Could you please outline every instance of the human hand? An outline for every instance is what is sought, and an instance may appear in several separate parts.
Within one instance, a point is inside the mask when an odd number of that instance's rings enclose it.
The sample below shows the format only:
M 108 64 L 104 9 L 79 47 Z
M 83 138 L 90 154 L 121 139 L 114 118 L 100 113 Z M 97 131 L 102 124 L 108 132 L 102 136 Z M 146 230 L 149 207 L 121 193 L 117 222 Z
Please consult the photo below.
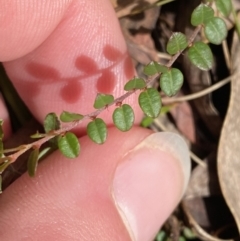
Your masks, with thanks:
M 100 146 L 93 143 L 85 136 L 80 138 L 82 150 L 79 158 L 72 160 L 65 159 L 59 152 L 55 152 L 39 165 L 36 177 L 31 179 L 26 173 L 4 191 L 0 198 L 0 241 L 19 240 L 125 240 L 152 240 L 160 227 L 180 200 L 188 182 L 190 165 L 186 146 L 179 136 L 168 133 L 153 134 L 148 130 L 137 127 L 126 133 L 122 133 L 111 126 L 106 144 Z M 114 12 L 108 0 L 88 1 L 53 0 L 49 1 L 24 1 L 10 0 L 1 2 L 0 17 L 0 59 L 19 94 L 37 119 L 42 122 L 46 114 L 53 111 L 59 114 L 63 110 L 85 114 L 91 112 L 94 99 L 97 92 L 110 93 L 117 97 L 123 94 L 123 87 L 127 80 L 133 77 L 134 71 Z M 134 109 L 138 123 L 142 115 L 137 103 L 137 96 L 133 95 L 126 100 Z M 111 108 L 101 115 L 107 123 L 111 123 Z M 8 122 L 6 109 L 1 105 L 0 114 Z M 84 128 L 77 131 L 82 134 Z

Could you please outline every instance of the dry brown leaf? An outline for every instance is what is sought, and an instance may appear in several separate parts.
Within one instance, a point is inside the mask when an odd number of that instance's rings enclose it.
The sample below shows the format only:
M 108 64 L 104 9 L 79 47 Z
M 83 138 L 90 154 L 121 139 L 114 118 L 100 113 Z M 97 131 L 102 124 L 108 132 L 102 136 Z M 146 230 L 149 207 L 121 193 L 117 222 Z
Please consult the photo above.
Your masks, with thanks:
M 196 133 L 194 120 L 193 113 L 191 109 L 190 104 L 187 102 L 182 102 L 170 110 L 170 112 L 179 131 L 182 134 L 192 143 L 194 143 L 196 142 L 196 138 L 195 133 Z
M 234 217 L 238 227 L 239 233 L 240 231 L 240 168 L 240 105 L 240 51 L 240 47 L 239 40 L 235 34 L 233 43 L 232 56 L 233 75 L 231 86 L 231 94 L 228 111 L 226 116 L 222 130 L 219 144 L 218 155 L 218 172 L 221 189 L 227 203 Z
M 121 28 L 127 44 L 129 52 L 131 56 L 136 62 L 144 65 L 148 64 L 151 60 L 159 61 L 158 53 L 156 50 L 151 34 L 152 29 L 155 27 L 156 23 L 159 13 L 159 8 L 152 8 L 147 10 L 140 16 L 135 16 L 131 18 L 124 18 L 120 20 Z
M 115 9 L 118 18 L 122 18 L 122 17 L 138 13 L 145 10 L 151 6 L 153 6 L 159 0 L 110 0 L 112 4 Z
M 200 199 L 190 200 L 183 200 L 182 203 L 182 207 L 185 214 L 190 225 L 191 225 L 197 236 L 200 240 L 209 241 L 234 241 L 231 239 L 221 239 L 212 235 L 207 232 L 199 225 L 199 221 L 201 222 L 207 224 L 205 223 L 210 222 L 208 219 L 207 211 L 203 208 L 205 208 L 205 205 L 202 199 L 198 198 Z M 200 220 L 196 220 L 196 215 L 198 212 L 198 219 L 201 218 L 201 221 Z M 196 213 L 195 214 L 195 215 L 192 214 Z
M 200 198 L 204 198 L 208 197 L 212 195 L 220 195 L 221 193 L 217 174 L 216 165 L 216 151 L 214 151 L 204 160 L 206 165 L 204 166 L 199 165 L 194 168 L 192 172 L 187 190 L 185 194 L 186 199 L 199 197 Z

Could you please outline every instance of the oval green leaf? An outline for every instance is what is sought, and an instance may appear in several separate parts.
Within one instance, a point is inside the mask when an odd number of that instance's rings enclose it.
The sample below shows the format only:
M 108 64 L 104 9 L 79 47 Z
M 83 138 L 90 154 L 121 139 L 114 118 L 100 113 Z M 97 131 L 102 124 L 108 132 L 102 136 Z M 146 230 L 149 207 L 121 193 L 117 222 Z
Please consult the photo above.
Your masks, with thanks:
M 44 122 L 44 129 L 46 133 L 49 133 L 50 131 L 57 130 L 60 128 L 60 122 L 56 114 L 54 113 L 50 113 L 45 117 Z
M 129 91 L 138 89 L 142 89 L 145 88 L 146 84 L 144 80 L 142 78 L 138 78 L 136 77 L 130 80 L 125 84 L 124 89 L 125 91 Z
M 30 154 L 28 159 L 27 166 L 28 173 L 30 177 L 34 177 L 37 169 L 38 164 L 39 150 L 38 148 L 37 148 L 33 150 Z
M 219 11 L 220 12 L 226 17 L 228 17 L 231 12 L 232 8 L 232 5 L 231 0 L 215 0 L 215 1 L 217 8 Z
M 207 44 L 200 42 L 196 42 L 188 51 L 188 56 L 191 62 L 197 67 L 202 70 L 206 70 L 204 71 L 211 69 L 213 64 L 213 56 L 210 48 Z
M 142 127 L 146 128 L 150 126 L 154 121 L 155 120 L 151 117 L 145 116 L 142 120 L 140 124 Z
M 71 158 L 76 158 L 78 155 L 79 157 L 80 149 L 80 144 L 78 139 L 75 134 L 71 133 L 72 132 L 67 132 L 64 136 L 60 136 L 58 139 L 58 147 L 62 154 L 66 157 Z
M 98 144 L 102 144 L 106 141 L 107 135 L 107 127 L 105 123 L 102 119 L 98 118 L 96 118 L 96 119 L 88 123 L 87 128 L 87 133 L 91 140 L 96 143 Z
M 115 125 L 118 129 L 124 132 L 130 130 L 133 125 L 134 121 L 134 114 L 133 110 L 131 106 L 127 104 L 123 104 L 122 106 L 117 108 L 114 110 L 112 118 Z
M 210 19 L 214 17 L 214 10 L 210 7 L 207 5 L 202 3 L 196 8 L 194 10 L 191 16 L 191 23 L 193 26 L 197 26 L 201 24 L 206 24 Z
M 173 55 L 179 52 L 180 51 L 184 50 L 188 45 L 187 37 L 182 33 L 178 32 L 176 32 L 172 34 L 167 44 L 167 52 L 172 55 Z
M 3 152 L 4 150 L 3 142 L 0 138 L 0 158 L 1 158 L 5 156 Z
M 63 122 L 68 122 L 77 121 L 83 119 L 84 116 L 80 114 L 67 112 L 68 111 L 63 111 L 60 116 L 60 120 Z
M 150 62 L 147 66 L 145 66 L 143 71 L 145 75 L 151 76 L 156 74 L 159 73 L 163 73 L 169 70 L 168 69 L 166 66 L 165 66 L 158 63 L 154 61 Z
M 205 25 L 205 29 L 204 30 L 206 38 L 212 43 L 217 45 L 222 43 L 222 41 L 226 38 L 227 34 L 227 28 L 225 22 L 221 18 L 215 17 L 214 17 Z
M 161 75 L 160 80 L 160 86 L 163 92 L 168 96 L 172 96 L 176 94 L 179 90 L 181 87 L 183 83 L 183 76 L 182 72 L 179 69 L 173 68 L 172 69 L 168 71 L 168 72 Z
M 94 108 L 96 109 L 100 109 L 107 106 L 112 103 L 114 102 L 114 98 L 113 95 L 105 94 L 99 94 L 101 93 L 97 94 L 94 104 Z
M 154 88 L 148 88 L 148 89 L 142 92 L 139 96 L 138 101 L 140 106 L 142 110 L 146 115 L 146 116 L 154 118 L 158 117 L 159 113 L 160 115 L 161 105 L 161 100 L 159 92 Z

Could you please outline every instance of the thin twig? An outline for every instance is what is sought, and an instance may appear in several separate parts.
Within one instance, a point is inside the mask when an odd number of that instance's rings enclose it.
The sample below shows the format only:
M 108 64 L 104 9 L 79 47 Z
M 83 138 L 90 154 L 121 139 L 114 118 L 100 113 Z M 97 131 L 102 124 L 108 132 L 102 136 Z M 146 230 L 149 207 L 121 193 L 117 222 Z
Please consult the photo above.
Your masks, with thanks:
M 228 47 L 227 42 L 225 39 L 222 43 L 224 58 L 225 56 L 225 60 L 228 70 L 231 70 L 231 61 L 230 52 Z
M 162 102 L 165 104 L 170 104 L 179 102 L 183 102 L 196 99 L 208 94 L 220 88 L 225 85 L 231 81 L 231 78 L 235 75 L 232 75 L 228 77 L 213 85 L 201 91 L 188 95 L 182 97 L 174 98 L 162 98 Z
M 206 163 L 203 161 L 190 150 L 189 149 L 189 154 L 193 161 L 194 161 L 198 164 L 204 167 L 206 167 Z M 154 122 L 157 123 L 157 124 L 163 132 L 164 131 L 168 131 L 173 132 L 179 134 L 181 134 L 177 131 L 173 131 L 169 130 L 168 129 L 159 119 L 160 118 L 156 119 L 155 118 Z M 185 139 L 186 139 L 182 134 L 181 136 Z

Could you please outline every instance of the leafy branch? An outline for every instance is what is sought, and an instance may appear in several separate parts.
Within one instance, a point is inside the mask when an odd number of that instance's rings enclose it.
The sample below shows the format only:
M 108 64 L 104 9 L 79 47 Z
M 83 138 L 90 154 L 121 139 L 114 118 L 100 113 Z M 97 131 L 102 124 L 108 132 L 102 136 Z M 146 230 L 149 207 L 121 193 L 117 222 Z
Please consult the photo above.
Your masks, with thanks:
M 39 139 L 31 143 L 10 149 L 4 149 L 3 144 L 2 120 L 0 123 L 0 174 L 12 163 L 16 161 L 18 157 L 27 151 L 32 149 L 28 161 L 28 172 L 31 177 L 35 175 L 38 163 L 42 156 L 52 150 L 59 149 L 63 155 L 69 158 L 74 158 L 78 156 L 80 152 L 80 144 L 78 139 L 75 134 L 70 131 L 86 120 L 90 120 L 87 126 L 87 133 L 91 140 L 98 144 L 102 144 L 106 141 L 107 135 L 107 127 L 103 119 L 97 117 L 110 106 L 116 106 L 112 116 L 114 125 L 121 131 L 126 131 L 130 130 L 134 123 L 134 112 L 131 106 L 123 103 L 127 98 L 138 91 L 140 92 L 138 99 L 139 105 L 146 116 L 153 118 L 157 118 L 161 112 L 162 102 L 159 91 L 149 86 L 155 81 L 159 81 L 161 90 L 169 97 L 176 95 L 183 83 L 183 74 L 179 69 L 171 67 L 182 53 L 186 51 L 189 58 L 193 65 L 205 71 L 211 69 L 213 64 L 213 56 L 210 48 L 207 44 L 200 41 L 194 42 L 199 33 L 203 28 L 206 37 L 210 43 L 217 44 L 221 44 L 227 35 L 227 29 L 224 21 L 220 18 L 214 16 L 214 10 L 207 4 L 201 3 L 193 12 L 191 18 L 191 24 L 196 27 L 192 34 L 188 39 L 183 33 L 177 32 L 173 33 L 167 44 L 167 51 L 172 57 L 165 66 L 157 62 L 150 62 L 144 69 L 144 73 L 147 77 L 146 79 L 135 77 L 127 82 L 124 87 L 126 93 L 116 99 L 112 95 L 101 93 L 97 94 L 94 104 L 95 111 L 89 114 L 85 115 L 63 111 L 59 117 L 54 113 L 49 113 L 44 120 L 44 127 L 45 133 L 36 133 L 30 137 Z M 230 14 L 231 10 L 226 13 L 225 8 L 225 0 L 216 0 L 217 7 L 220 12 L 225 11 L 224 14 Z M 48 142 L 50 146 L 46 148 L 42 149 L 43 144 Z M 11 153 L 7 155 L 4 154 Z

